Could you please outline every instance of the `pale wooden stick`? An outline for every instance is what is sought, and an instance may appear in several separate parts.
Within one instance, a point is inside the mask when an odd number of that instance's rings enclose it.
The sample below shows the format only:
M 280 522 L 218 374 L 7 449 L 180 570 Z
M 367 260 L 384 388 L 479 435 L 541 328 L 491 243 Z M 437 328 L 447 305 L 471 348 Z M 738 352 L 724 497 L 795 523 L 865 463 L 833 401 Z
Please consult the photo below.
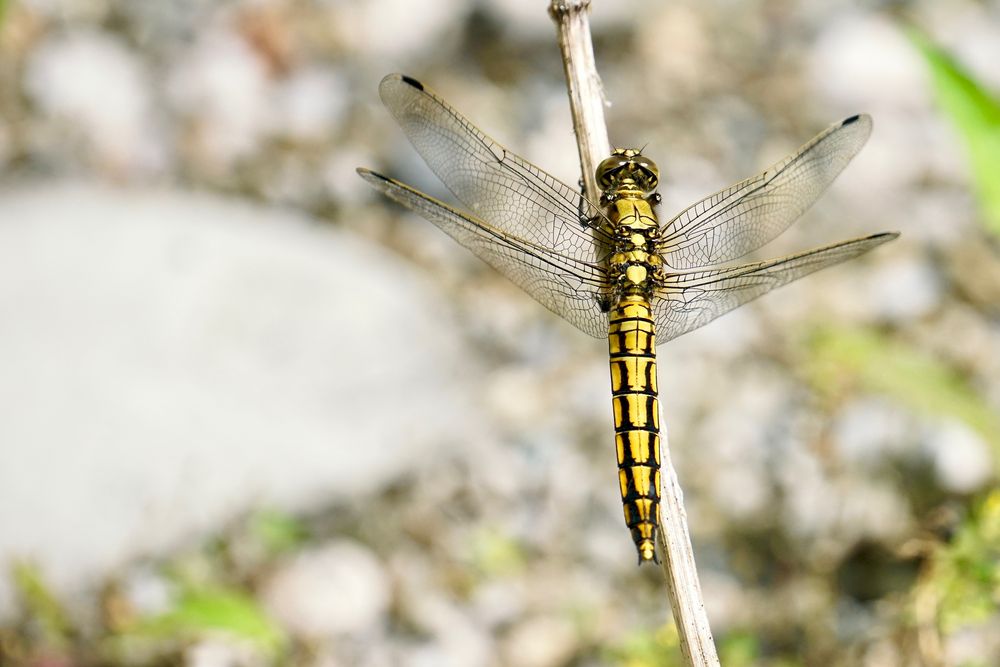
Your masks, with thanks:
M 683 503 L 683 494 L 670 458 L 666 428 L 662 434 L 662 503 L 660 508 L 658 533 L 663 557 L 661 565 L 666 579 L 668 595 L 681 646 L 687 665 L 694 667 L 719 667 L 719 662 L 701 591 Z M 551 0 L 549 11 L 556 24 L 569 92 L 573 122 L 578 144 L 585 192 L 591 201 L 598 201 L 600 196 L 595 177 L 596 165 L 611 153 L 604 118 L 604 97 L 594 58 L 588 17 L 589 0 Z
M 602 84 L 596 70 L 588 16 L 589 0 L 552 0 L 549 10 L 556 26 L 569 93 L 574 129 L 577 138 L 585 195 L 593 202 L 599 202 L 601 192 L 596 183 L 596 165 L 611 154 L 604 114 L 605 103 Z
M 685 655 L 689 665 L 700 667 L 719 667 L 719 662 L 701 590 L 683 502 L 683 493 L 670 458 L 666 427 L 664 426 L 662 436 L 662 500 L 659 515 L 658 535 L 664 556 L 662 564 L 675 623 L 679 634 L 682 651 Z

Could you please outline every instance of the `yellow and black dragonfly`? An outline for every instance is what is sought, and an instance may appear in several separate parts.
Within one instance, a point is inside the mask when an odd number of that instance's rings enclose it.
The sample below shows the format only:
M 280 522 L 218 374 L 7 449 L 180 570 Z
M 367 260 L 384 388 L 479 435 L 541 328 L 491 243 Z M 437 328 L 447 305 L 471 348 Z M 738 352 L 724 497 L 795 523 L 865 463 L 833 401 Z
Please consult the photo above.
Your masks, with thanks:
M 589 335 L 609 340 L 615 436 L 620 485 L 626 520 L 642 562 L 656 559 L 654 540 L 660 496 L 660 445 L 655 344 L 684 334 L 753 299 L 812 272 L 858 256 L 899 235 L 887 232 L 850 240 L 774 260 L 720 267 L 753 251 L 779 235 L 815 201 L 866 142 L 873 126 L 868 115 L 855 115 L 826 129 L 794 153 L 761 173 L 699 201 L 661 225 L 656 216 L 658 173 L 656 165 L 635 149 L 617 149 L 597 168 L 597 180 L 603 194 L 597 203 L 495 142 L 415 79 L 393 73 L 380 82 L 380 97 L 424 160 L 467 210 L 460 210 L 383 175 L 361 168 L 358 174 L 384 194 L 428 219 L 550 309 Z

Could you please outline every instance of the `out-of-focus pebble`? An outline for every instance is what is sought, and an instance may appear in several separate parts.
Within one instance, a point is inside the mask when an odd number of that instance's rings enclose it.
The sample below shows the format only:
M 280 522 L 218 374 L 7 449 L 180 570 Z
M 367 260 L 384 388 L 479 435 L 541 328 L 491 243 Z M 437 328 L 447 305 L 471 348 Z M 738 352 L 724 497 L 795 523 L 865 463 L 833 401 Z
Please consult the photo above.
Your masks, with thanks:
M 508 664 L 530 667 L 557 667 L 568 664 L 577 646 L 577 635 L 568 619 L 561 617 L 551 617 L 543 616 L 525 619 L 512 628 L 503 642 L 502 651 Z
M 349 104 L 349 92 L 344 78 L 332 69 L 314 66 L 293 72 L 291 76 L 281 83 L 275 92 L 277 100 L 274 116 L 271 120 L 275 132 L 302 142 L 321 142 L 329 138 L 339 124 Z
M 390 588 L 387 572 L 369 550 L 354 542 L 339 541 L 296 554 L 270 577 L 264 589 L 263 598 L 269 612 L 291 632 L 305 637 L 326 638 L 339 634 L 362 635 L 369 632 L 384 619 L 390 600 Z
M 249 646 L 237 641 L 227 641 L 220 639 L 206 639 L 193 644 L 184 651 L 184 667 L 264 667 L 267 663 L 266 657 L 257 653 Z
M 902 30 L 885 15 L 856 12 L 843 12 L 833 21 L 826 24 L 814 45 L 810 64 L 812 80 L 820 93 L 841 104 L 855 105 L 861 100 L 870 111 L 878 111 L 872 105 L 922 107 L 926 105 L 928 97 L 924 67 L 917 52 L 908 42 Z
M 372 493 L 429 458 L 427 446 L 444 445 L 443 432 L 458 440 L 483 437 L 489 427 L 456 388 L 464 381 L 456 373 L 461 344 L 443 322 L 443 304 L 421 292 L 420 281 L 373 246 L 290 214 L 247 206 L 219 197 L 167 191 L 142 191 L 64 184 L 9 189 L 0 199 L 0 367 L 0 525 L 0 554 L 4 559 L 32 556 L 56 594 L 92 585 L 92 578 L 133 558 L 174 548 L 261 503 L 287 511 L 359 492 Z M 380 266 L 358 292 L 357 272 Z M 0 613 L 10 589 L 7 576 L 0 579 Z
M 887 457 L 906 453 L 907 441 L 905 437 L 908 430 L 909 422 L 904 409 L 876 396 L 863 396 L 846 404 L 832 422 L 832 436 L 834 445 L 842 456 L 853 465 L 876 465 Z M 910 456 L 915 456 L 919 452 L 909 451 Z
M 223 169 L 233 161 L 256 151 L 270 126 L 272 85 L 264 62 L 244 39 L 222 26 L 202 35 L 194 46 L 175 64 L 167 82 L 170 99 L 177 109 L 191 124 L 189 143 L 199 158 L 210 168 Z
M 915 320 L 927 315 L 940 306 L 943 289 L 940 276 L 922 257 L 910 257 L 881 262 L 869 277 L 870 292 L 869 297 L 881 318 L 898 323 Z
M 947 663 L 956 665 L 969 664 L 974 664 L 985 656 L 1000 656 L 1000 618 L 994 617 L 982 623 L 971 623 L 964 627 L 959 629 L 948 637 L 945 644 L 945 652 Z
M 132 607 L 138 615 L 146 617 L 153 617 L 166 612 L 174 601 L 176 592 L 170 582 L 160 574 L 145 568 L 139 568 L 130 572 L 124 582 L 123 593 Z
M 490 634 L 461 606 L 432 590 L 425 590 L 420 597 L 406 597 L 404 609 L 411 623 L 431 635 L 432 641 L 425 644 L 413 665 L 441 665 L 447 667 L 486 667 L 491 664 L 491 659 L 495 652 L 494 641 Z
M 51 37 L 30 54 L 24 82 L 27 92 L 42 113 L 78 132 L 94 149 L 100 162 L 106 163 L 119 174 L 133 169 L 147 170 L 156 166 L 162 147 L 157 145 L 158 131 L 152 105 L 151 82 L 139 54 L 134 52 L 118 37 L 94 30 L 79 30 Z
M 996 463 L 989 447 L 981 437 L 967 426 L 959 422 L 949 421 L 931 429 L 925 444 L 933 460 L 938 478 L 945 488 L 957 493 L 968 493 L 980 488 L 995 475 Z
M 445 0 L 421 6 L 420 11 L 408 11 L 395 0 L 373 0 L 360 3 L 330 3 L 328 21 L 338 40 L 348 49 L 354 52 L 362 52 L 397 60 L 401 60 L 421 48 L 437 40 L 444 39 L 456 25 L 456 19 L 462 15 L 464 5 L 454 0 Z M 362 27 L 378 27 L 370 30 Z

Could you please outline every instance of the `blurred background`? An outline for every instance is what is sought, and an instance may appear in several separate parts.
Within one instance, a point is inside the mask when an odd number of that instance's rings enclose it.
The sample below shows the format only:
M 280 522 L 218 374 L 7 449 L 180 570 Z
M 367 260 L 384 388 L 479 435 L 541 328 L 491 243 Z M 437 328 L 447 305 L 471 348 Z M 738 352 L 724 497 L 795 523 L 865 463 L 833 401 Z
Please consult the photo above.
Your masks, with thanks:
M 410 3 L 399 0 L 8 0 L 0 3 L 0 665 L 181 665 L 638 667 L 681 664 L 659 569 L 637 567 L 616 488 L 606 346 L 563 323 L 424 221 L 378 198 L 353 172 L 366 165 L 450 200 L 377 100 L 381 76 L 399 70 L 422 80 L 501 142 L 572 185 L 580 178 L 562 71 L 546 0 Z M 660 348 L 660 391 L 715 636 L 725 666 L 997 666 L 1000 658 L 1000 209 L 1000 5 L 982 1 L 848 2 L 773 0 L 650 3 L 593 0 L 593 31 L 613 144 L 643 146 L 662 168 L 662 217 L 779 159 L 832 122 L 864 110 L 876 120 L 872 139 L 824 198 L 761 257 L 888 229 L 904 235 L 866 257 L 804 279 Z

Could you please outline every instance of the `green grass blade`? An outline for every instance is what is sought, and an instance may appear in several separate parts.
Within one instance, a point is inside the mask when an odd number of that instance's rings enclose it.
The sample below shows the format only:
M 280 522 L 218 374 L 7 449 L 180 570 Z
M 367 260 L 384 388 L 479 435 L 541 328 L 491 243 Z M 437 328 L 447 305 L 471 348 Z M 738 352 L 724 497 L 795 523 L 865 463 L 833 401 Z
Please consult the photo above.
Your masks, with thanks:
M 947 364 L 914 347 L 869 330 L 829 327 L 817 330 L 809 339 L 809 359 L 805 366 L 810 382 L 821 393 L 839 392 L 846 384 L 865 391 L 887 395 L 915 412 L 956 419 L 963 422 L 976 431 L 993 447 L 994 452 L 1000 452 L 1000 417 L 962 374 Z
M 912 28 L 909 32 L 910 38 L 923 56 L 931 75 L 932 86 L 939 105 L 962 135 L 966 145 L 986 228 L 1000 238 L 1000 100 L 981 85 L 946 52 L 932 42 L 920 32 Z
M 46 584 L 41 573 L 36 566 L 26 562 L 17 562 L 11 569 L 11 578 L 28 615 L 42 632 L 42 643 L 48 647 L 65 648 L 69 643 L 72 626 L 64 608 Z
M 174 609 L 157 617 L 146 619 L 130 631 L 133 636 L 179 640 L 204 636 L 210 633 L 222 633 L 253 643 L 268 653 L 275 654 L 283 648 L 286 640 L 284 633 L 266 614 L 252 597 L 240 591 L 221 589 L 190 590 L 180 599 Z

